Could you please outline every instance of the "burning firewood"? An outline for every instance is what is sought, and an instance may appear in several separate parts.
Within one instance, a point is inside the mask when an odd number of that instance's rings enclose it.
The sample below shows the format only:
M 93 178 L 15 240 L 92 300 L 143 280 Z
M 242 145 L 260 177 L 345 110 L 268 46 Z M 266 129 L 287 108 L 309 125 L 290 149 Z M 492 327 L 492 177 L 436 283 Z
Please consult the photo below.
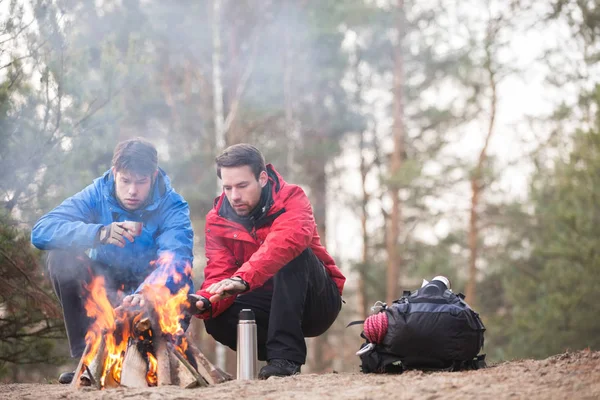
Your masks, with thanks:
M 81 378 L 81 382 L 83 386 L 90 386 L 91 384 L 95 384 L 95 386 L 99 387 L 104 368 L 105 360 L 107 355 L 106 342 L 106 338 L 105 333 L 100 342 L 100 344 L 95 357 L 92 360 L 87 370 L 88 374 L 82 374 Z M 90 380 L 90 385 L 84 383 L 85 378 Z
M 88 343 L 85 348 L 82 356 L 75 371 L 75 374 L 73 379 L 71 382 L 71 386 L 77 388 L 81 386 L 80 383 L 80 377 L 82 373 L 86 371 L 86 367 L 87 367 L 84 362 L 85 358 L 85 357 L 89 352 L 90 348 L 90 344 Z
M 190 342 L 187 335 L 180 336 L 175 341 L 179 344 L 174 344 L 170 335 L 163 335 L 160 331 L 158 325 L 152 323 L 152 318 L 146 317 L 142 318 L 138 316 L 134 319 L 132 332 L 135 336 L 129 337 L 123 358 L 122 365 L 107 362 L 108 356 L 106 334 L 101 338 L 95 356 L 90 354 L 90 345 L 88 344 L 80 361 L 73 383 L 74 387 L 93 386 L 99 389 L 104 388 L 114 388 L 120 385 L 128 387 L 145 387 L 157 385 L 176 385 L 187 388 L 217 384 L 234 379 L 230 375 L 215 366 L 203 355 L 201 351 Z M 84 360 L 91 358 L 88 367 Z M 120 324 L 119 334 L 123 329 L 124 324 Z M 119 377 L 118 370 L 120 370 L 120 382 Z
M 157 364 L 157 382 L 158 386 L 168 385 L 172 385 L 171 363 L 171 359 L 169 349 L 168 349 L 166 340 L 160 335 L 156 335 L 153 343 L 156 356 Z
M 101 388 L 101 380 L 107 355 L 105 336 L 100 339 L 96 353 L 87 366 L 85 360 L 90 358 L 91 345 L 87 344 L 85 349 L 83 355 L 75 372 L 76 373 L 72 381 L 71 385 L 75 387 L 86 386 L 94 386 L 99 389 Z
M 184 388 L 193 388 L 199 386 L 198 379 L 193 373 L 192 370 L 185 366 L 175 354 L 176 353 L 169 353 L 172 360 L 172 381 L 174 385 Z
M 206 380 L 204 376 L 200 374 L 180 352 L 176 349 L 174 349 L 172 345 L 168 344 L 167 346 L 170 350 L 170 353 L 174 355 L 178 361 L 176 365 L 177 382 L 180 387 L 191 388 L 195 387 L 200 386 L 204 387 L 209 385 L 208 381 Z
M 186 332 L 186 337 L 188 344 L 188 349 L 187 351 L 196 361 L 198 371 L 210 385 L 221 383 L 228 381 L 233 380 L 233 377 L 210 362 L 206 357 L 197 347 L 193 345 L 189 338 L 189 336 Z
M 147 361 L 143 357 L 138 348 L 138 340 L 130 338 L 124 358 L 122 366 L 121 379 L 120 383 L 122 386 L 135 388 L 148 387 L 148 383 L 146 378 L 148 367 Z
M 115 388 L 119 387 L 120 383 L 115 379 L 115 370 L 117 369 L 117 365 L 113 364 L 109 371 L 107 372 L 104 383 L 104 388 Z
M 136 334 L 141 335 L 148 331 L 151 327 L 151 323 L 150 318 L 146 317 L 142 318 L 140 318 L 139 321 L 135 322 L 134 325 L 134 330 Z
M 181 322 L 189 311 L 190 304 L 187 293 L 188 288 L 184 288 L 173 295 L 164 285 L 145 286 L 142 293 L 145 299 L 144 306 L 127 306 L 122 304 L 115 308 L 108 300 L 102 277 L 96 277 L 89 286 L 90 296 L 85 304 L 88 316 L 95 319 L 86 336 L 86 349 L 77 369 L 73 387 L 93 386 L 99 389 L 110 388 L 121 386 L 138 388 L 151 386 L 176 385 L 184 387 L 206 386 L 233 379 L 230 375 L 212 365 L 199 350 L 191 344 L 182 326 Z

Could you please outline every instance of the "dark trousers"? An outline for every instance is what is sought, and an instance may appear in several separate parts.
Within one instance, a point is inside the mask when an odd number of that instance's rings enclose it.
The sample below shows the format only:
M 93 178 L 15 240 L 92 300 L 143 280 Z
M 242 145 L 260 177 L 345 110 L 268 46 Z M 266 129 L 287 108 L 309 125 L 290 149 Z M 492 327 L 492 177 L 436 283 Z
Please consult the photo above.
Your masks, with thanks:
M 266 360 L 281 358 L 304 364 L 306 360 L 306 348 L 305 337 L 313 337 L 321 335 L 332 325 L 340 311 L 342 301 L 337 287 L 318 258 L 308 249 L 281 269 L 272 279 L 272 288 L 268 283 L 262 287 L 238 296 L 235 301 L 226 311 L 214 318 L 205 320 L 206 329 L 216 340 L 236 351 L 238 315 L 242 309 L 249 308 L 255 312 L 257 327 L 258 355 L 259 360 Z
M 120 301 L 123 293 L 127 294 L 130 290 L 135 290 L 135 286 L 131 283 L 117 282 L 111 278 L 111 274 L 106 272 L 106 265 L 93 261 L 83 253 L 61 250 L 53 250 L 48 253 L 46 261 L 49 275 L 55 292 L 62 306 L 66 331 L 72 357 L 80 358 L 85 350 L 85 336 L 89 327 L 93 320 L 87 317 L 84 305 L 87 300 L 87 292 L 84 285 L 89 284 L 94 276 L 103 275 L 105 279 L 105 286 L 108 298 L 113 306 L 117 305 Z

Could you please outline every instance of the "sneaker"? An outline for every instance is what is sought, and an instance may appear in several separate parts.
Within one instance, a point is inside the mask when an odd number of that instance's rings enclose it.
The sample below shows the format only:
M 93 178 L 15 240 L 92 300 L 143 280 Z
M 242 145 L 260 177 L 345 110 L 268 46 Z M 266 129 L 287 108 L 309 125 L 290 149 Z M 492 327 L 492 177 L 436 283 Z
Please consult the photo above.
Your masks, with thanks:
M 70 384 L 74 378 L 75 372 L 65 372 L 60 375 L 58 381 L 61 384 Z
M 290 360 L 282 359 L 271 359 L 266 366 L 262 367 L 258 375 L 259 379 L 266 379 L 272 376 L 284 377 L 299 374 L 301 369 L 301 364 L 295 362 Z

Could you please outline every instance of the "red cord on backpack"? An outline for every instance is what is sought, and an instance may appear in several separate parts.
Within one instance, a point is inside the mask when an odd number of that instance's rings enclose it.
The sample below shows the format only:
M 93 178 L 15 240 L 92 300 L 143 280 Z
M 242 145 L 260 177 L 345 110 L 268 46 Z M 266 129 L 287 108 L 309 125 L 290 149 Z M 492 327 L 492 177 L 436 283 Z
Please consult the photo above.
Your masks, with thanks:
M 370 343 L 380 344 L 383 340 L 387 332 L 388 326 L 388 317 L 386 312 L 380 312 L 370 316 L 365 320 L 364 325 L 364 332 L 365 336 Z

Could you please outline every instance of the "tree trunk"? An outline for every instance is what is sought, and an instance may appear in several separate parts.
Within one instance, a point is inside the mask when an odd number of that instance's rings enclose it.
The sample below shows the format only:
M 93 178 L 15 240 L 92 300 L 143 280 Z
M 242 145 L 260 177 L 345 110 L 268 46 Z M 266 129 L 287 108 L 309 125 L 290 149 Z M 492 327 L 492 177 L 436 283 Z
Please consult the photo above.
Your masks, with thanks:
M 485 66 L 488 76 L 489 83 L 491 91 L 490 98 L 490 115 L 488 123 L 488 130 L 483 147 L 480 152 L 477 164 L 471 178 L 471 191 L 472 189 L 470 216 L 468 241 L 470 253 L 468 279 L 465 294 L 467 300 L 473 308 L 476 303 L 477 269 L 478 245 L 480 232 L 478 226 L 478 208 L 480 199 L 484 186 L 482 181 L 485 162 L 487 158 L 487 151 L 490 140 L 495 130 L 495 120 L 497 109 L 497 79 L 496 72 L 493 65 L 493 56 L 491 46 L 494 35 L 490 21 L 488 27 L 488 34 L 486 38 L 485 54 L 486 52 Z
M 293 102 L 294 102 L 292 90 L 293 66 L 293 56 L 291 36 L 291 29 L 288 23 L 284 28 L 284 44 L 285 48 L 283 52 L 284 59 L 283 82 L 284 107 L 285 113 L 286 147 L 286 153 L 285 174 L 282 176 L 286 176 L 289 181 L 293 181 L 294 151 L 296 139 L 296 130 L 293 112 Z M 286 10 L 285 17 L 292 18 L 290 0 L 286 1 Z
M 325 170 L 326 164 L 326 160 L 312 160 L 316 163 L 322 164 L 314 169 L 315 173 L 311 186 L 311 191 L 313 199 L 313 205 L 314 215 L 322 245 L 326 247 L 326 238 L 327 234 L 326 221 L 326 174 Z M 316 373 L 324 371 L 326 367 L 326 357 L 324 357 L 324 353 L 328 339 L 328 332 L 313 339 L 313 348 L 311 372 Z M 322 142 L 325 138 L 314 138 Z
M 236 112 L 232 107 L 236 101 L 238 88 L 241 83 L 242 58 L 240 53 L 238 33 L 238 27 L 235 21 L 230 21 L 227 25 L 227 34 L 228 42 L 226 47 L 228 55 L 226 63 L 226 84 L 224 88 L 225 97 L 224 98 L 224 115 L 225 121 L 224 131 L 226 146 L 235 144 L 245 142 L 244 135 L 239 124 L 238 119 L 234 118 L 227 122 L 229 115 Z M 230 6 L 236 3 L 229 3 Z
M 365 156 L 365 136 L 366 132 L 363 131 L 360 136 L 360 166 L 362 193 L 361 204 L 361 218 L 362 240 L 362 260 L 359 267 L 358 276 L 357 298 L 359 319 L 367 319 L 368 301 L 366 291 L 366 271 L 369 260 L 369 240 L 367 228 L 368 213 L 367 208 L 369 200 L 369 195 L 366 188 L 366 179 L 368 171 Z
M 219 154 L 224 150 L 226 141 L 224 127 L 223 92 L 221 69 L 221 37 L 220 33 L 221 27 L 220 19 L 221 7 L 221 0 L 213 0 L 213 19 L 212 23 L 213 45 L 212 59 L 213 75 L 213 96 L 214 118 L 215 140 L 216 153 Z M 226 358 L 225 346 L 217 342 L 215 352 L 215 362 L 218 367 L 225 370 Z M 220 183 L 217 179 L 216 190 L 217 195 L 222 194 L 222 188 Z
M 401 214 L 399 192 L 399 186 L 397 178 L 402 165 L 402 156 L 404 152 L 404 108 L 403 97 L 404 71 L 402 49 L 404 34 L 404 0 L 398 0 L 397 6 L 398 10 L 397 29 L 398 39 L 394 51 L 393 105 L 393 125 L 392 129 L 393 141 L 393 150 L 390 161 L 389 182 L 389 195 L 392 201 L 392 207 L 389 218 L 386 239 L 386 248 L 388 256 L 387 263 L 387 277 L 386 300 L 388 304 L 398 297 L 397 290 L 402 269 L 401 260 L 398 249 L 398 239 L 401 227 Z
M 479 185 L 479 179 L 473 176 L 471 180 L 471 189 L 472 191 L 468 239 L 469 245 L 469 264 L 468 279 L 466 289 L 466 298 L 469 302 L 471 306 L 475 306 L 476 274 L 476 265 L 478 248 L 477 244 L 478 240 L 477 217 L 478 219 L 477 208 L 479 201 L 480 190 Z
M 221 5 L 221 0 L 213 0 L 213 22 L 212 20 L 213 48 L 212 54 L 213 90 L 214 122 L 216 154 L 220 153 L 225 147 L 225 133 L 223 127 L 224 123 L 223 92 L 221 62 L 222 51 L 221 44 L 221 25 L 220 21 Z M 221 191 L 219 186 L 218 192 L 220 195 Z

